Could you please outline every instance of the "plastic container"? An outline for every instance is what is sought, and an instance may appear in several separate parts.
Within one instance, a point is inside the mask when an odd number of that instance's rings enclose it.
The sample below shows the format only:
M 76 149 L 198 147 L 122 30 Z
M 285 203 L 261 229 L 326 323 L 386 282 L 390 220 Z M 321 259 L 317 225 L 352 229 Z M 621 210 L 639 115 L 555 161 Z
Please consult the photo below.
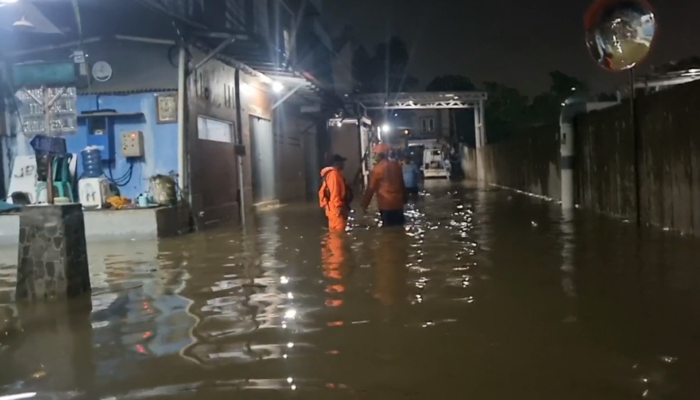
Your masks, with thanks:
M 101 149 L 97 147 L 93 146 L 84 149 L 81 153 L 83 172 L 82 177 L 87 178 L 98 178 L 103 176 L 102 157 Z

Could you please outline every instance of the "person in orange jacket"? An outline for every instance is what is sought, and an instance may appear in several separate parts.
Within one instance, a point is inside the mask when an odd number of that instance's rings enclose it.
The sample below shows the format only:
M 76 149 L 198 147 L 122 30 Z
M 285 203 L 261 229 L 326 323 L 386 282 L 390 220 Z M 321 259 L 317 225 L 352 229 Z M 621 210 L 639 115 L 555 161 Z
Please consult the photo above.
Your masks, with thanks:
M 390 146 L 382 143 L 378 145 L 373 149 L 377 163 L 372 170 L 370 181 L 362 202 L 362 207 L 365 211 L 376 193 L 377 206 L 380 212 L 383 227 L 400 226 L 404 225 L 405 221 L 404 210 L 404 205 L 407 201 L 407 193 L 403 177 L 403 168 L 401 164 L 395 161 L 389 159 Z
M 324 208 L 328 220 L 330 232 L 344 232 L 346 228 L 352 199 L 352 192 L 345 180 L 342 173 L 346 159 L 341 156 L 336 154 L 331 157 L 330 166 L 325 168 L 321 171 L 322 183 L 319 193 L 320 206 Z

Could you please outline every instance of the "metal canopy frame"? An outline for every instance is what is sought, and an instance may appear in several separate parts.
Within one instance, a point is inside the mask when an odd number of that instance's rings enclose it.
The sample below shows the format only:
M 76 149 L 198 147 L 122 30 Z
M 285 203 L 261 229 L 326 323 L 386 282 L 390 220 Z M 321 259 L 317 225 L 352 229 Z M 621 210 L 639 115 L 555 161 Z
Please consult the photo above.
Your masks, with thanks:
M 472 91 L 462 91 L 458 92 L 407 92 L 390 94 L 382 93 L 350 95 L 347 100 L 360 106 L 364 111 L 371 110 L 386 110 L 453 109 L 474 109 L 476 147 L 481 149 L 486 143 L 486 136 L 484 120 L 484 105 L 488 97 L 486 92 Z
M 476 108 L 480 107 L 487 98 L 487 94 L 484 92 L 411 92 L 407 93 L 385 94 L 383 93 L 354 95 L 349 99 L 367 110 L 387 110 L 410 109 L 455 109 Z

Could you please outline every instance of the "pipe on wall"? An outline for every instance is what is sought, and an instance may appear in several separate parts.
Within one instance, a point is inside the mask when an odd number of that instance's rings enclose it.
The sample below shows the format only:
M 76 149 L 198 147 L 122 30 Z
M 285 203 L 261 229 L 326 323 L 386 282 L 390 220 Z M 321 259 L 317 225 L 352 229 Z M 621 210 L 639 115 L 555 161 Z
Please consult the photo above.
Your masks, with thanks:
M 186 135 L 187 129 L 186 125 L 187 121 L 186 114 L 186 97 L 187 83 L 186 79 L 187 73 L 187 52 L 185 48 L 181 46 L 179 50 L 178 73 L 178 87 L 177 102 L 178 124 L 178 184 L 181 191 L 182 195 L 187 201 L 191 203 L 189 196 L 188 164 L 187 139 Z
M 242 150 L 245 146 L 243 138 L 242 113 L 242 108 L 240 92 L 241 82 L 240 69 L 236 68 L 235 70 L 234 95 L 236 118 L 236 141 Z M 236 156 L 237 161 L 238 177 L 239 204 L 241 223 L 245 228 L 246 218 L 245 187 L 244 174 L 244 167 L 243 156 L 239 149 Z

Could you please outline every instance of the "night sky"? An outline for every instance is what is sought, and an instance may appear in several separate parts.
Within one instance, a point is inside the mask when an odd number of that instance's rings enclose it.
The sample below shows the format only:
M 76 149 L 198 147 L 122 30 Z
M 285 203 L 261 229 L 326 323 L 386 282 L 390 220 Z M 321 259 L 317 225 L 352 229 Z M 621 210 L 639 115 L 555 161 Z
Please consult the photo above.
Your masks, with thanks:
M 420 79 L 420 91 L 435 75 L 460 74 L 468 77 L 478 85 L 485 80 L 499 81 L 532 95 L 545 90 L 549 85 L 547 72 L 557 69 L 587 81 L 596 90 L 612 90 L 618 84 L 624 84 L 627 75 L 608 73 L 599 68 L 589 56 L 584 41 L 583 16 L 591 0 L 461 0 L 324 0 L 324 16 L 331 34 L 335 35 L 345 24 L 354 26 L 357 39 L 369 49 L 391 35 L 397 35 L 407 42 L 413 55 L 408 73 Z M 649 0 L 655 8 L 658 26 L 652 56 L 642 64 L 642 68 L 700 53 L 700 0 Z

